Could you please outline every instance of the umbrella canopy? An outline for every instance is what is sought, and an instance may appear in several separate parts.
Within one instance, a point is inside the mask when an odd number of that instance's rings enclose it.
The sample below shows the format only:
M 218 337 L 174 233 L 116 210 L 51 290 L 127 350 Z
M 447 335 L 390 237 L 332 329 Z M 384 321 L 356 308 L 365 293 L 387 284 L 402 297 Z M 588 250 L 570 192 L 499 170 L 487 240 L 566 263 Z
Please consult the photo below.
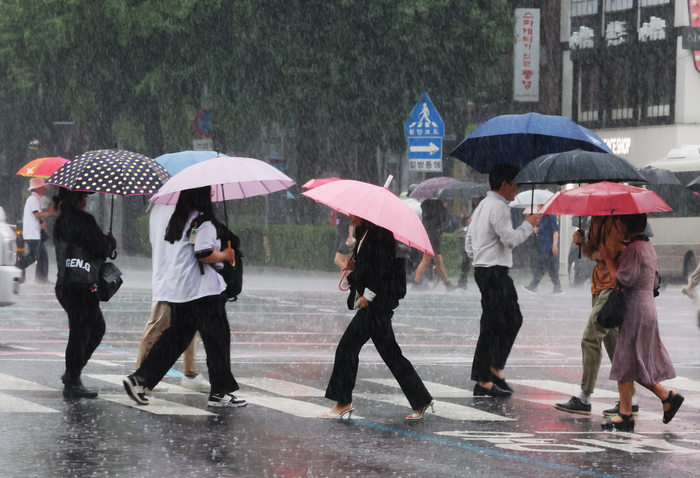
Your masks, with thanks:
M 700 177 L 698 177 L 686 185 L 686 189 L 687 188 L 696 193 L 700 193 Z
M 547 190 L 537 189 L 532 190 L 524 191 L 516 195 L 514 200 L 509 203 L 510 207 L 519 208 L 528 208 L 532 205 L 543 205 L 555 194 L 552 192 Z
M 495 164 L 508 163 L 522 168 L 534 159 L 543 155 L 579 149 L 588 151 L 612 153 L 605 143 L 594 133 L 564 117 L 530 113 L 522 115 L 505 115 L 494 118 L 483 124 L 450 153 L 450 155 L 468 164 L 479 172 L 487 174 Z
M 31 161 L 21 168 L 16 174 L 27 177 L 38 177 L 47 179 L 57 171 L 63 165 L 68 162 L 68 159 L 60 157 L 43 157 Z
M 514 179 L 513 182 L 520 185 L 527 184 L 552 184 L 585 183 L 602 181 L 619 182 L 627 182 L 631 181 L 642 182 L 647 181 L 633 165 L 623 158 L 613 154 L 575 150 L 541 156 L 525 166 Z
M 490 188 L 483 184 L 459 181 L 459 182 L 440 190 L 437 195 L 437 198 L 442 200 L 451 199 L 464 199 L 468 200 L 477 197 L 485 197 Z
M 673 211 L 657 194 L 649 190 L 632 186 L 602 181 L 566 191 L 558 192 L 540 209 L 539 213 L 556 215 L 560 214 L 582 216 L 598 216 L 632 214 L 637 214 L 653 212 L 668 212 Z
M 409 196 L 410 198 L 417 199 L 427 199 L 436 197 L 438 191 L 454 184 L 458 184 L 460 182 L 454 178 L 446 177 L 436 177 L 424 181 L 419 184 Z
M 666 169 L 655 168 L 650 166 L 643 168 L 639 168 L 638 172 L 646 179 L 646 183 L 650 185 L 661 185 L 682 186 L 681 182 L 678 179 L 672 172 Z
M 357 216 L 391 231 L 394 235 L 395 239 L 409 246 L 431 255 L 434 255 L 427 233 L 421 221 L 409 206 L 385 187 L 378 186 L 354 180 L 341 180 L 301 193 L 344 214 Z
M 220 155 L 214 158 L 198 163 L 186 168 L 174 176 L 151 198 L 151 202 L 157 204 L 176 204 L 179 197 L 180 191 L 202 187 L 211 186 L 213 192 L 212 201 L 216 202 L 234 199 L 239 199 L 272 193 L 286 189 L 295 184 L 293 180 L 274 167 L 262 161 L 252 158 L 232 157 Z
M 52 184 L 76 191 L 96 192 L 122 196 L 154 194 L 170 177 L 169 173 L 159 164 L 150 158 L 140 154 L 122 150 L 97 150 L 87 152 L 66 163 L 47 179 L 47 183 Z
M 155 158 L 155 161 L 163 166 L 172 177 L 184 169 L 190 166 L 215 157 L 219 155 L 219 153 L 212 151 L 194 151 L 189 150 L 185 151 L 165 154 Z
M 329 178 L 311 179 L 305 183 L 301 186 L 302 188 L 311 189 L 321 186 L 328 183 L 340 180 L 340 178 L 334 177 Z

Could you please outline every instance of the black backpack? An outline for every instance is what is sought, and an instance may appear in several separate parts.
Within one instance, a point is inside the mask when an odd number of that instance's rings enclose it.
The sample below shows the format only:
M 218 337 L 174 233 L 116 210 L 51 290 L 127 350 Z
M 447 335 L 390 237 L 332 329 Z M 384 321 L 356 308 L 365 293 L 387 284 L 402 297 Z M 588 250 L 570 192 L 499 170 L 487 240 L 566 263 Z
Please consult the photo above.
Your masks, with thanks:
M 238 296 L 242 292 L 243 276 L 243 255 L 240 249 L 240 239 L 223 224 L 212 218 L 208 218 L 203 214 L 201 214 L 193 220 L 191 227 L 196 229 L 209 219 L 215 225 L 217 233 L 217 237 L 221 242 L 221 246 L 222 250 L 227 248 L 229 244 L 236 254 L 235 266 L 226 261 L 223 262 L 223 268 L 213 267 L 223 278 L 226 284 L 226 288 L 224 292 L 229 301 L 236 301 Z M 204 275 L 204 264 L 199 261 L 200 271 Z

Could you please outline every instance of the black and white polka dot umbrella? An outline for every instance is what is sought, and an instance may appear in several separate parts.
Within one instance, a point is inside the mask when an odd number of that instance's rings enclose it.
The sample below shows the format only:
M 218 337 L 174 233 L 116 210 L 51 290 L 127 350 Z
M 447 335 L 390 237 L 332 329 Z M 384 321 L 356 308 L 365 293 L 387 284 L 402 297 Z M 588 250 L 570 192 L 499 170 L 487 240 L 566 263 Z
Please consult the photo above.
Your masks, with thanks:
M 123 150 L 96 150 L 87 152 L 74 158 L 56 171 L 46 182 L 50 184 L 61 186 L 74 191 L 81 191 L 101 193 L 123 196 L 140 195 L 148 195 L 156 193 L 160 188 L 170 177 L 167 171 L 156 161 L 143 155 Z

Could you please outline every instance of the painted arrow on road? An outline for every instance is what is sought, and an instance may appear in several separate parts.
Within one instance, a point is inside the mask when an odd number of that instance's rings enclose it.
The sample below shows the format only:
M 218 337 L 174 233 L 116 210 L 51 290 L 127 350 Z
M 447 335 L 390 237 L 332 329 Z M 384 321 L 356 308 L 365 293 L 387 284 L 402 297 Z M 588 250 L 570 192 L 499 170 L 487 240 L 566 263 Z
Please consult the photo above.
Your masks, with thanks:
M 409 151 L 412 152 L 427 152 L 432 155 L 440 150 L 440 148 L 433 143 L 432 142 L 427 146 L 410 146 Z

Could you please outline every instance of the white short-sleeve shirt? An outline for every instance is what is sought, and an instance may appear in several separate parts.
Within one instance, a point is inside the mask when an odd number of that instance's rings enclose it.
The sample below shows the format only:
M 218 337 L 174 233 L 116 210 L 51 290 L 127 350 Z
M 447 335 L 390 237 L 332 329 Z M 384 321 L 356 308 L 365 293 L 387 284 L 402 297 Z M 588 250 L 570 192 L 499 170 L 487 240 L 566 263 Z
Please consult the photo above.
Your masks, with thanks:
M 37 193 L 33 191 L 27 200 L 25 204 L 23 216 L 23 238 L 26 240 L 40 240 L 41 236 L 41 221 L 35 217 L 34 212 L 41 212 L 41 196 Z
M 181 240 L 173 244 L 166 243 L 166 250 L 167 260 L 170 265 L 167 280 L 167 301 L 175 303 L 185 303 L 201 298 L 221 294 L 226 288 L 225 280 L 214 269 L 210 264 L 203 264 L 203 276 L 199 266 L 200 262 L 195 258 L 195 253 L 210 250 L 220 250 L 220 242 L 217 238 L 215 226 L 209 221 L 205 222 L 197 229 L 193 245 L 190 241 L 188 231 L 192 222 L 200 213 L 194 211 L 188 219 Z
M 175 205 L 169 205 L 155 204 L 151 211 L 149 219 L 149 233 L 152 252 L 152 301 L 167 301 L 168 297 L 168 287 L 167 280 L 170 267 L 169 258 L 174 260 L 174 254 L 167 255 L 167 247 L 169 244 L 165 239 L 165 235 L 170 218 L 175 209 Z

